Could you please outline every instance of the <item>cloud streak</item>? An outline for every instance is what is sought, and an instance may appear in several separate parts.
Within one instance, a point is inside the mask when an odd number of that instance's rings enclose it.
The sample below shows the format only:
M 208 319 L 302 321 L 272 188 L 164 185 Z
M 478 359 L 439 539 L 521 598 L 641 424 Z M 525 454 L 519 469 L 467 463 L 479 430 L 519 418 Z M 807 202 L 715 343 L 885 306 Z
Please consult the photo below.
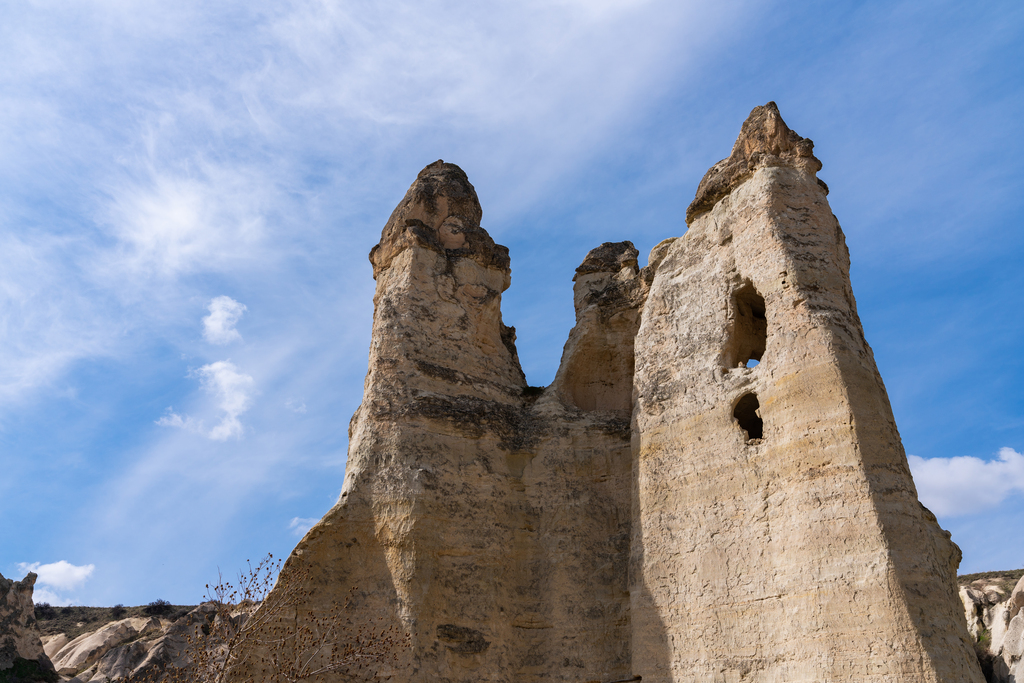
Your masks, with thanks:
M 914 455 L 908 457 L 921 502 L 939 517 L 955 517 L 989 510 L 1000 505 L 1012 494 L 1024 492 L 1024 455 L 1008 447 L 1003 447 L 998 454 L 998 459 L 986 461 L 976 457 L 966 456 L 927 459 Z

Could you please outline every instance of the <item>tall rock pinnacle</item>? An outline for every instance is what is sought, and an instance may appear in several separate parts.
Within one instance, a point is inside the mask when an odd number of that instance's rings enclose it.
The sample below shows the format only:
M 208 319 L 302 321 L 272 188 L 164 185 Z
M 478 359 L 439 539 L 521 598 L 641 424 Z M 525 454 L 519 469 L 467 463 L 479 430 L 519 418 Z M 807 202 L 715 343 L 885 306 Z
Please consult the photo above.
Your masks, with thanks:
M 955 595 L 959 551 L 919 502 L 886 394 L 858 317 L 848 275 L 849 259 L 844 237 L 814 174 L 822 166 L 811 154 L 811 144 L 788 129 L 772 103 L 752 111 L 729 158 L 708 171 L 689 210 L 690 228 L 685 235 L 661 247 L 635 347 L 634 468 L 631 595 L 633 670 L 645 683 L 682 680 L 819 681 L 982 681 Z

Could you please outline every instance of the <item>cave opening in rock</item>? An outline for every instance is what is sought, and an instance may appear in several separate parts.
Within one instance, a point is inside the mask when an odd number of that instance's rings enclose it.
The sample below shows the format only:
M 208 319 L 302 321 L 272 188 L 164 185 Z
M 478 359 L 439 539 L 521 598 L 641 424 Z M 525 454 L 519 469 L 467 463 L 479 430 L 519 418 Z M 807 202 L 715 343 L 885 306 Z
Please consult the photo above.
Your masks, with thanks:
M 741 398 L 734 409 L 733 415 L 742 430 L 746 431 L 748 440 L 759 439 L 763 438 L 763 422 L 759 412 L 759 402 L 756 395 L 752 393 L 748 393 Z
M 759 364 L 766 349 L 767 341 L 767 320 L 765 300 L 749 282 L 733 293 L 731 310 L 733 315 L 730 337 L 725 350 L 725 364 L 727 368 L 744 367 L 754 367 Z

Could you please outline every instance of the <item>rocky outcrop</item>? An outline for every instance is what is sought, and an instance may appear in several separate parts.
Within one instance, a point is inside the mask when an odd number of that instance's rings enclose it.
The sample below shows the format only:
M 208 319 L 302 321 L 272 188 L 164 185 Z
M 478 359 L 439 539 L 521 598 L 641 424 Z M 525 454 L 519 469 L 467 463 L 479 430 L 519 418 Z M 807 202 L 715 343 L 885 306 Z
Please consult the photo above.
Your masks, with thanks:
M 55 681 L 57 676 L 43 649 L 40 634 L 37 629 L 32 596 L 37 575 L 31 572 L 21 581 L 14 581 L 0 576 L 0 683 L 17 683 L 21 681 Z
M 1002 577 L 980 579 L 960 588 L 960 597 L 963 604 L 969 631 L 980 649 L 987 680 L 991 683 L 1009 683 L 1024 680 L 1024 584 L 1024 577 L 1010 588 Z
M 95 664 L 112 649 L 131 640 L 137 640 L 148 635 L 152 636 L 163 631 L 161 622 L 157 617 L 143 618 L 135 617 L 111 622 L 92 632 L 83 634 L 52 652 L 50 658 L 55 668 L 61 675 L 74 676 Z
M 244 624 L 250 608 L 223 606 L 207 601 L 176 620 L 153 617 L 133 617 L 107 623 L 70 640 L 63 634 L 54 634 L 43 638 L 45 652 L 59 672 L 61 679 L 73 683 L 105 683 L 129 678 L 157 683 L 166 680 L 193 680 L 187 676 L 179 676 L 175 670 L 194 666 L 193 655 L 201 651 L 216 653 L 224 648 L 225 639 L 234 634 Z
M 409 636 L 387 664 L 338 673 L 335 680 L 472 681 L 847 681 L 982 681 L 956 595 L 955 572 L 960 553 L 918 500 L 880 376 L 860 326 L 848 276 L 849 260 L 842 232 L 828 206 L 810 142 L 790 131 L 771 102 L 752 111 L 731 154 L 706 175 L 689 210 L 690 231 L 657 245 L 642 271 L 631 243 L 607 243 L 590 252 L 574 276 L 576 320 L 551 387 L 527 387 L 516 353 L 514 330 L 501 321 L 500 296 L 511 282 L 507 251 L 487 236 L 475 192 L 460 168 L 438 161 L 422 171 L 392 215 L 370 257 L 377 284 L 368 374 L 362 403 L 349 425 L 350 455 L 339 502 L 300 542 L 282 570 L 282 585 L 302 585 L 301 597 L 280 627 L 313 623 L 341 604 L 352 627 L 382 623 Z M 234 679 L 266 678 L 267 649 L 255 645 Z

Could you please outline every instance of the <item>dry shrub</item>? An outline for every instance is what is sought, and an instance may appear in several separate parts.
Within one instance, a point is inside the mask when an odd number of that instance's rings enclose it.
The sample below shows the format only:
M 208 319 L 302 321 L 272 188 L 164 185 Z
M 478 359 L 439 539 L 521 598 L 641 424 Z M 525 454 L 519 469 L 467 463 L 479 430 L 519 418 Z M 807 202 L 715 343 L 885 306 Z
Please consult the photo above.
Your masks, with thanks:
M 384 625 L 383 615 L 375 625 L 351 626 L 347 611 L 357 588 L 352 588 L 345 604 L 335 604 L 315 613 L 301 608 L 312 596 L 312 591 L 302 589 L 307 575 L 300 569 L 274 584 L 283 563 L 269 554 L 254 567 L 247 561 L 247 569 L 239 573 L 237 585 L 220 578 L 214 586 L 207 585 L 203 616 L 186 637 L 185 667 L 169 667 L 132 679 L 131 683 L 221 683 L 230 679 L 236 683 L 318 681 L 325 680 L 332 674 L 349 674 L 396 662 L 398 651 L 408 643 L 409 637 L 394 627 Z

